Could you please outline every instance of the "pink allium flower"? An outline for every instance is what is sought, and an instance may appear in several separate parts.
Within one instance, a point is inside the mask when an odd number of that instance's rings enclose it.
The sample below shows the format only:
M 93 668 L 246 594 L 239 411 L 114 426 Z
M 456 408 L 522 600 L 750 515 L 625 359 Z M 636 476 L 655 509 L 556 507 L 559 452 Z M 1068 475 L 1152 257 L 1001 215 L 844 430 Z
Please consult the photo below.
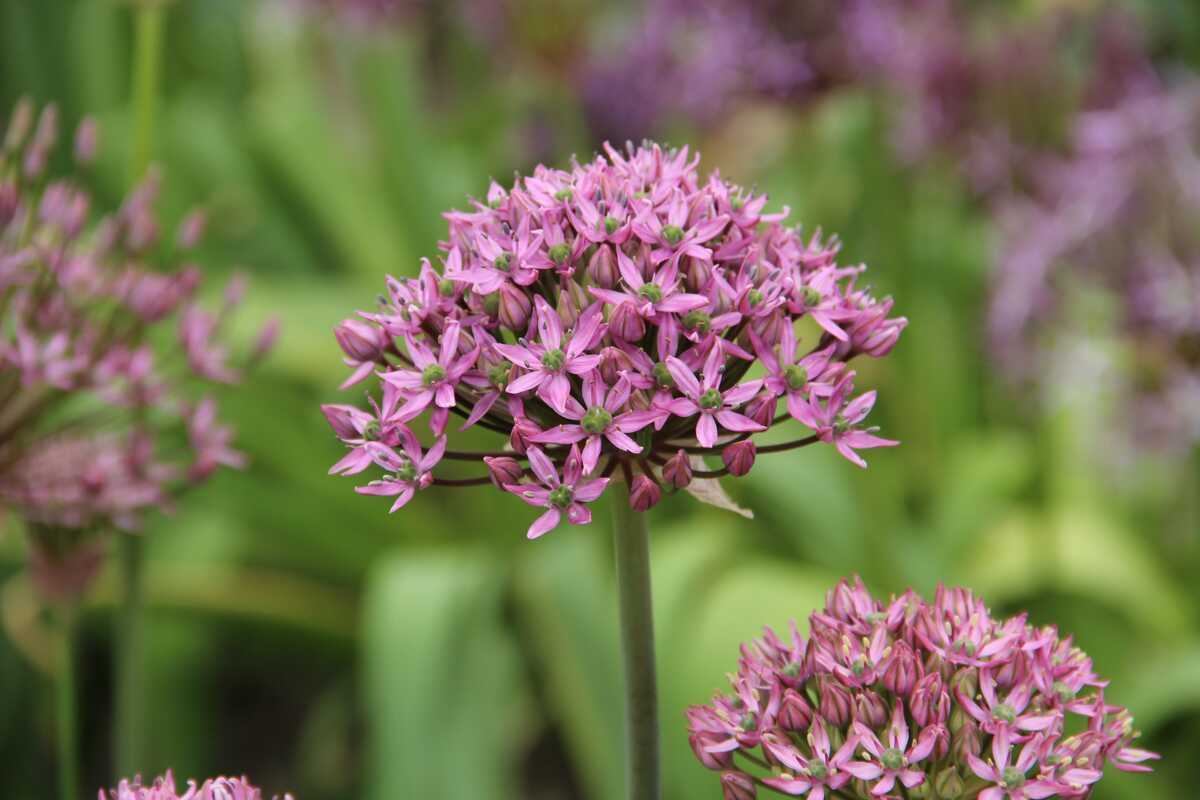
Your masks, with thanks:
M 107 791 L 100 789 L 97 800 L 264 800 L 261 791 L 249 783 L 246 777 L 234 778 L 220 777 L 208 779 L 198 786 L 195 780 L 189 780 L 183 793 L 177 793 L 175 778 L 169 769 L 163 776 L 156 778 L 152 785 L 144 785 L 139 775 L 131 781 L 122 779 L 116 789 Z M 293 800 L 292 794 L 285 794 L 280 799 L 277 795 L 275 800 Z
M 332 427 L 348 451 L 330 471 L 354 475 L 374 465 L 392 469 L 377 453 L 415 439 L 426 424 L 432 437 L 445 437 L 449 413 L 502 438 L 502 449 L 490 452 L 444 451 L 445 459 L 485 461 L 488 474 L 470 478 L 436 478 L 426 469 L 417 482 L 385 478 L 369 491 L 391 495 L 432 485 L 501 485 L 546 511 L 530 531 L 537 536 L 558 525 L 563 512 L 577 525 L 591 518 L 585 506 L 614 477 L 636 489 L 629 502 L 641 511 L 657 503 L 663 487 L 686 488 L 704 501 L 719 502 L 703 479 L 747 474 L 762 455 L 827 441 L 860 466 L 855 448 L 891 445 L 864 423 L 876 395 L 854 396 L 852 360 L 887 355 L 906 321 L 887 317 L 892 305 L 854 286 L 864 267 L 838 267 L 839 243 L 783 226 L 786 213 L 764 214 L 765 200 L 714 176 L 703 182 L 696 171 L 699 158 L 685 148 L 671 151 L 649 144 L 620 151 L 606 145 L 603 154 L 563 171 L 540 166 L 507 189 L 492 183 L 485 200 L 446 215 L 449 228 L 439 265 L 424 262 L 417 278 L 388 278 L 383 306 L 339 324 L 335 334 L 352 373 L 347 385 L 376 375 L 380 391 L 367 410 L 340 405 L 323 407 Z M 750 437 L 791 418 L 811 428 L 807 435 L 766 445 Z M 796 327 L 807 316 L 817 323 L 818 332 L 801 346 Z M 768 379 L 745 379 L 760 360 Z M 783 401 L 792 413 L 777 420 L 775 409 Z M 723 462 L 710 470 L 706 456 Z
M 910 791 L 929 783 L 944 800 L 1030 800 L 1052 796 L 1085 797 L 1102 776 L 1106 761 L 1119 770 L 1141 771 L 1158 755 L 1132 746 L 1137 734 L 1127 709 L 1104 702 L 1105 681 L 1093 674 L 1091 660 L 1053 627 L 1033 628 L 1022 617 L 994 620 L 982 602 L 967 590 L 940 588 L 932 605 L 911 591 L 880 604 L 857 579 L 842 582 L 828 594 L 825 608 L 810 615 L 807 639 L 794 623 L 787 639 L 766 628 L 762 638 L 742 648 L 738 672 L 730 677 L 732 692 L 688 709 L 689 741 L 698 759 L 707 768 L 722 772 L 722 787 L 750 785 L 793 796 L 864 799 L 913 797 Z M 927 634 L 940 626 L 962 641 L 947 648 Z M 972 662 L 987 648 L 986 666 Z
M 244 294 L 244 280 L 231 280 L 219 311 L 206 311 L 197 301 L 201 271 L 185 262 L 162 263 L 155 257 L 161 226 L 155 210 L 159 180 L 153 172 L 110 215 L 96 216 L 82 180 L 46 174 L 58 135 L 55 107 L 44 108 L 35 127 L 33 105 L 23 101 L 14 113 L 0 153 L 0 332 L 0 509 L 23 519 L 35 538 L 53 528 L 58 541 L 51 560 L 44 542 L 34 542 L 42 567 L 85 562 L 95 543 L 90 530 L 137 529 L 147 511 L 171 509 L 173 497 L 223 467 L 242 467 L 246 458 L 233 447 L 233 431 L 219 421 L 210 385 L 236 381 L 268 348 L 276 328 L 267 326 L 247 358 L 234 360 L 224 337 L 228 319 Z M 98 133 L 94 121 L 84 120 L 74 138 L 77 166 L 86 167 L 96 155 Z M 201 226 L 194 215 L 180 233 L 179 248 L 160 248 L 173 254 L 194 244 Z M 76 560 L 62 545 L 68 539 L 79 545 L 82 555 Z

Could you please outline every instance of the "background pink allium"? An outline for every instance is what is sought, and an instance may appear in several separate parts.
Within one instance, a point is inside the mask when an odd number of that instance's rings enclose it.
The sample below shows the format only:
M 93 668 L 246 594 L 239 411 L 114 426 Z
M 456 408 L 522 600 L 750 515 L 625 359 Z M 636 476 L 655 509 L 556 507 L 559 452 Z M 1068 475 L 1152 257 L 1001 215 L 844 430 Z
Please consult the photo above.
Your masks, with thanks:
M 786 795 L 826 798 L 908 797 L 907 790 L 930 784 L 936 797 L 993 800 L 1089 796 L 1107 765 L 1131 772 L 1149 771 L 1145 763 L 1158 755 L 1132 746 L 1139 735 L 1128 710 L 1105 700 L 1107 682 L 1094 673 L 1091 659 L 1053 626 L 1034 627 L 1023 614 L 1004 620 L 993 619 L 982 601 L 968 590 L 939 587 L 931 604 L 911 591 L 880 603 L 856 577 L 829 591 L 825 608 L 810 615 L 807 639 L 794 625 L 786 638 L 767 628 L 762 638 L 743 646 L 737 674 L 731 676 L 732 692 L 688 710 L 690 741 L 698 760 L 721 775 L 726 798 L 753 798 L 759 788 Z
M 386 473 L 359 492 L 400 497 L 393 510 L 430 485 L 494 483 L 548 510 L 528 533 L 541 536 L 563 516 L 578 524 L 591 519 L 584 503 L 595 501 L 613 475 L 638 488 L 633 503 L 641 511 L 658 502 L 660 482 L 684 488 L 693 480 L 748 473 L 757 455 L 825 441 L 862 467 L 859 450 L 897 444 L 877 436 L 865 419 L 875 401 L 875 392 L 855 395 L 854 358 L 886 356 L 907 322 L 890 316 L 892 300 L 874 298 L 858 279 L 866 267 L 838 265 L 839 241 L 784 225 L 788 211 L 766 213 L 767 199 L 713 176 L 701 180 L 693 153 L 648 144 L 620 151 L 606 144 L 604 154 L 564 171 L 541 166 L 508 189 L 493 182 L 484 200 L 445 215 L 450 225 L 438 267 L 425 259 L 416 279 L 389 278 L 381 306 L 342 323 L 335 332 L 353 373 L 347 385 L 373 377 L 380 391 L 367 410 L 342 405 L 323 408 L 334 430 L 351 451 L 331 471 L 354 475 L 375 465 Z M 505 437 L 508 450 L 471 454 L 443 449 L 451 414 L 461 419 L 458 430 L 478 426 Z M 504 480 L 434 478 L 438 460 L 505 459 Z M 756 447 L 750 437 L 791 418 L 812 430 L 804 438 Z M 423 416 L 434 442 L 423 450 L 415 438 Z M 721 456 L 725 467 L 708 470 L 702 457 Z M 681 451 L 689 469 L 670 463 Z
M 188 780 L 186 790 L 177 794 L 175 778 L 169 769 L 163 776 L 155 779 L 152 785 L 144 785 L 139 775 L 132 780 L 121 780 L 116 789 L 108 791 L 100 790 L 98 800 L 263 800 L 262 791 L 250 784 L 246 777 L 236 778 L 217 777 L 206 780 L 200 786 L 193 780 Z M 284 794 L 281 800 L 292 800 L 292 794 Z
M 21 102 L 11 117 L 0 154 L 0 413 L 0 506 L 22 519 L 33 534 L 46 538 L 35 561 L 54 573 L 53 559 L 70 557 L 56 531 L 137 530 L 147 510 L 169 508 L 176 493 L 207 478 L 221 466 L 241 467 L 245 458 L 232 447 L 232 430 L 218 419 L 213 387 L 239 381 L 245 369 L 263 355 L 277 332 L 273 323 L 264 328 L 251 356 L 236 360 L 222 340 L 228 320 L 241 298 L 244 283 L 236 277 L 225 291 L 222 308 L 212 313 L 199 304 L 201 272 L 191 260 L 204 223 L 201 214 L 186 217 L 176 236 L 166 235 L 155 209 L 159 180 L 153 172 L 110 214 L 97 214 L 87 186 L 87 168 L 97 152 L 99 132 L 94 121 L 84 119 L 75 135 L 75 174 L 55 177 L 47 168 L 59 138 L 57 109 L 51 104 L 36 114 L 31 103 Z

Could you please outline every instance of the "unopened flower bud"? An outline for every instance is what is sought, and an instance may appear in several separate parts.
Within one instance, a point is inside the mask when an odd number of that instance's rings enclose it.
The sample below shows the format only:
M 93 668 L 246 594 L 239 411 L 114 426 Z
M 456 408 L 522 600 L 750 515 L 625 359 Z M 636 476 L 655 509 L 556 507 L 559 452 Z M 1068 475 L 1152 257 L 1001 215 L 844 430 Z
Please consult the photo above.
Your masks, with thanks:
M 506 485 L 519 483 L 523 475 L 524 471 L 519 462 L 511 457 L 504 456 L 500 457 L 485 457 L 484 460 L 492 482 L 496 487 L 503 490 Z
M 645 322 L 632 303 L 628 302 L 622 302 L 617 304 L 610 315 L 609 330 L 615 336 L 627 342 L 638 342 L 645 334 Z
M 677 453 L 668 460 L 662 469 L 663 479 L 673 487 L 677 489 L 684 489 L 692 482 L 693 471 L 687 455 L 681 448 Z
M 658 483 L 645 475 L 638 475 L 632 481 L 629 494 L 630 505 L 633 510 L 640 512 L 644 512 L 657 505 L 661 499 L 662 493 Z
M 597 286 L 610 289 L 616 285 L 619 279 L 619 270 L 616 257 L 611 246 L 601 245 L 595 251 L 589 260 L 587 271 L 590 278 Z
M 204 211 L 197 209 L 189 213 L 180 224 L 176 237 L 178 247 L 183 250 L 190 250 L 197 246 L 204 234 L 207 223 L 207 217 Z
M 735 476 L 744 476 L 751 470 L 754 464 L 756 455 L 756 445 L 750 439 L 728 445 L 722 450 L 722 460 L 729 472 Z
M 264 323 L 256 337 L 250 357 L 251 363 L 256 363 L 264 358 L 273 347 L 278 339 L 281 329 L 281 321 L 277 316 L 273 316 Z
M 853 704 L 849 691 L 838 681 L 831 679 L 821 680 L 819 691 L 819 711 L 822 717 L 834 726 L 841 728 L 848 724 L 852 716 Z
M 774 421 L 778 403 L 777 398 L 769 392 L 762 392 L 757 395 L 746 404 L 744 413 L 757 423 L 765 427 L 770 427 Z
M 707 749 L 718 741 L 709 735 L 693 733 L 689 737 L 689 744 L 697 758 L 705 768 L 712 770 L 724 770 L 733 766 L 733 753 L 729 751 L 721 752 L 713 752 Z
M 961 723 L 957 731 L 951 733 L 950 752 L 955 763 L 966 764 L 968 753 L 979 757 L 982 747 L 980 731 L 977 725 L 973 719 L 967 719 Z
M 77 127 L 74 146 L 74 150 L 76 162 L 83 166 L 90 165 L 93 161 L 97 152 L 98 140 L 98 126 L 94 118 L 89 116 L 84 118 Z
M 532 302 L 527 292 L 523 289 L 511 283 L 506 282 L 499 289 L 499 303 L 497 313 L 502 324 L 518 334 L 524 333 L 532 311 Z
M 699 293 L 704 291 L 712 276 L 712 266 L 708 261 L 692 257 L 683 258 L 686 275 L 686 283 L 689 292 Z
M 787 730 L 801 732 L 806 731 L 812 723 L 813 711 L 812 707 L 802 695 L 794 689 L 788 687 L 783 694 L 777 719 L 778 724 Z
M 937 796 L 947 798 L 957 798 L 962 795 L 965 785 L 962 777 L 954 766 L 950 766 L 936 774 L 933 781 L 933 786 Z
M 573 328 L 580 315 L 580 310 L 573 300 L 569 292 L 565 290 L 560 291 L 559 298 L 557 305 L 557 312 L 564 329 L 568 329 Z
M 944 689 L 940 675 L 935 672 L 930 672 L 918 681 L 914 687 L 909 706 L 914 720 L 918 726 L 923 727 L 933 724 L 943 724 L 949 711 L 950 704 L 948 695 Z
M 12 114 L 4 141 L 4 149 L 9 152 L 14 152 L 19 149 L 24 142 L 32 126 L 34 113 L 34 105 L 28 97 L 22 97 L 18 102 Z
M 881 697 L 874 691 L 867 690 L 856 695 L 854 707 L 854 717 L 868 727 L 873 728 L 881 728 L 886 724 L 890 716 L 889 709 Z
M 532 421 L 527 418 L 523 417 L 514 421 L 513 429 L 510 438 L 510 445 L 514 451 L 520 454 L 525 454 L 529 438 L 536 435 L 541 432 L 540 428 Z
M 379 328 L 363 320 L 345 319 L 334 329 L 335 337 L 340 347 L 350 359 L 359 362 L 378 361 L 382 356 L 386 334 Z
M 722 772 L 721 781 L 723 793 L 723 800 L 754 800 L 756 796 L 756 785 L 751 777 L 745 773 L 734 770 Z
M 602 358 L 599 369 L 602 377 L 606 384 L 613 385 L 619 380 L 621 371 L 631 371 L 634 367 L 632 359 L 628 354 L 618 348 L 610 346 L 602 350 Z
M 888 690 L 901 697 L 908 697 L 916 683 L 918 677 L 919 665 L 911 648 L 905 641 L 897 641 L 893 646 L 892 658 L 882 678 L 884 685 Z

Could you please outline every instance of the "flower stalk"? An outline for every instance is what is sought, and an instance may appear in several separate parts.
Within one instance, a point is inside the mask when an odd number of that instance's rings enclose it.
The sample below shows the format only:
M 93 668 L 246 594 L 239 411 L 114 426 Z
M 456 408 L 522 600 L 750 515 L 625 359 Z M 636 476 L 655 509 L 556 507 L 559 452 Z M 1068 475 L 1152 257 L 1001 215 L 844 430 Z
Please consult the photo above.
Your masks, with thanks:
M 75 800 L 80 797 L 78 723 L 77 674 L 75 662 L 76 656 L 76 608 L 73 602 L 64 602 L 59 609 L 59 635 L 57 649 L 55 684 L 56 734 L 60 797 L 64 800 Z
M 143 709 L 142 696 L 144 691 L 143 602 L 143 577 L 144 539 L 140 536 L 122 536 L 119 540 L 121 584 L 123 591 L 118 620 L 116 659 L 114 756 L 117 774 L 138 772 L 141 768 L 143 753 Z M 164 10 L 158 0 L 145 0 L 135 8 L 135 59 L 133 67 L 131 91 L 134 125 L 130 166 L 130 186 L 135 188 L 145 175 L 153 156 L 154 132 L 158 109 Z
M 613 531 L 620 612 L 620 631 L 624 671 L 626 743 L 626 783 L 628 800 L 658 800 L 660 793 L 657 691 L 648 530 L 644 513 L 633 510 L 627 496 L 629 487 L 621 483 L 613 500 Z

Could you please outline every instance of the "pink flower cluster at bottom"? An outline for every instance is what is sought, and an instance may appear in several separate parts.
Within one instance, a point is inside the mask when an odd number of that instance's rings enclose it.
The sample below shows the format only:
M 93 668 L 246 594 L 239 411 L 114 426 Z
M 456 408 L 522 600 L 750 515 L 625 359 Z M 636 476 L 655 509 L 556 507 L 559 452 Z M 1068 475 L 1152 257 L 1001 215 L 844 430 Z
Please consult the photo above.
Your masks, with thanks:
M 173 773 L 169 769 L 164 776 L 155 779 L 151 786 L 143 785 L 140 775 L 132 780 L 121 780 L 116 789 L 110 791 L 100 790 L 98 800 L 262 800 L 262 794 L 259 789 L 251 785 L 246 777 L 236 778 L 219 777 L 208 779 L 198 786 L 194 780 L 189 780 L 183 794 L 177 794 Z M 290 794 L 285 794 L 281 800 L 294 800 Z
M 1094 673 L 1091 659 L 1052 626 L 1034 627 L 1023 614 L 1003 621 L 992 618 L 983 602 L 968 590 L 939 587 L 931 604 L 910 591 L 881 604 L 859 580 L 842 582 L 828 594 L 826 607 L 810 616 L 808 639 L 795 626 L 786 640 L 768 628 L 762 638 L 744 647 L 731 694 L 718 694 L 711 704 L 688 709 L 692 749 L 706 767 L 719 771 L 726 799 L 748 800 L 762 788 L 784 795 L 824 798 L 904 798 L 910 790 L 931 783 L 919 796 L 1013 800 L 1052 797 L 1087 798 L 1108 764 L 1125 771 L 1149 771 L 1145 763 L 1158 755 L 1132 746 L 1138 735 L 1128 709 L 1105 702 L 1105 682 Z

